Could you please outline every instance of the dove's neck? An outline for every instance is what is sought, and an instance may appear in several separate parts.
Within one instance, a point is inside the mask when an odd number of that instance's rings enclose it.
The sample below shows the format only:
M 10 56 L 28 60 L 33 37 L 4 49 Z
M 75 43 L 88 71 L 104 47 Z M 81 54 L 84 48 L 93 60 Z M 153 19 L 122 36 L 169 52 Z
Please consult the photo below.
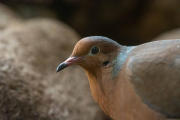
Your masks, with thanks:
M 85 70 L 89 80 L 90 84 L 91 91 L 94 98 L 100 105 L 104 111 L 108 114 L 109 108 L 107 108 L 108 104 L 111 98 L 110 97 L 114 91 L 116 84 L 116 83 L 118 80 L 119 73 L 120 73 L 123 66 L 129 54 L 134 47 L 131 47 L 121 46 L 121 48 L 117 51 L 111 54 L 112 56 L 116 56 L 112 59 L 112 62 L 107 67 L 103 67 L 96 69 L 95 68 L 92 70 L 91 71 L 86 69 Z
M 134 47 L 133 46 L 131 47 L 127 47 L 123 46 L 123 48 L 122 46 L 120 52 L 116 58 L 112 63 L 113 63 L 113 70 L 111 72 L 112 78 L 113 78 L 117 77 L 125 62 L 129 54 L 132 50 Z

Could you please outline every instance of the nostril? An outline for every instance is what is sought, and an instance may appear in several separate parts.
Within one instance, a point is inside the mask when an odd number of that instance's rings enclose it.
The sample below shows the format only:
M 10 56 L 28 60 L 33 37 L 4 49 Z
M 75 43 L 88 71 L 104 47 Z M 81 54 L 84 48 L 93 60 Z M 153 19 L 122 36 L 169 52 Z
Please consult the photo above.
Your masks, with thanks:
M 109 64 L 109 59 L 108 61 L 103 62 L 102 66 L 103 64 L 103 66 L 107 66 L 108 62 Z

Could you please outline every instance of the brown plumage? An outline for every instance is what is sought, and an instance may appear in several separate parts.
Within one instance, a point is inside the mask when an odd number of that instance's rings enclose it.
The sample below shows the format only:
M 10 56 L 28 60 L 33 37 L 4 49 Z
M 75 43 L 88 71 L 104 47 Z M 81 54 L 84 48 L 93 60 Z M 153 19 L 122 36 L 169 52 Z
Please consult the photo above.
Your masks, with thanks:
M 90 84 L 91 91 L 94 98 L 99 104 L 106 114 L 110 116 L 115 120 L 161 120 L 180 119 L 180 40 L 171 40 L 157 41 L 143 44 L 138 46 L 128 47 L 120 45 L 114 41 L 105 37 L 101 37 L 96 36 L 92 37 L 88 37 L 81 40 L 77 43 L 70 58 L 65 61 L 58 66 L 57 72 L 69 66 L 74 64 L 79 65 L 84 68 L 88 77 Z

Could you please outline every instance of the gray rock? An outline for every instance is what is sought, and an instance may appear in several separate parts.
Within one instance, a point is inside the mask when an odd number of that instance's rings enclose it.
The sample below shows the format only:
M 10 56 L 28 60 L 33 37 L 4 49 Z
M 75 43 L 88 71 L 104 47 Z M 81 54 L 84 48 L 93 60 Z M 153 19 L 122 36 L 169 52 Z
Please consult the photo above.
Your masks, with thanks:
M 161 34 L 155 38 L 151 40 L 154 41 L 159 40 L 163 40 L 176 39 L 180 39 L 180 30 L 178 27 L 177 29 L 171 30 Z
M 57 65 L 64 60 L 70 55 L 75 44 L 80 38 L 75 31 L 66 25 L 60 22 L 53 19 L 38 18 L 22 22 L 4 29 L 0 34 L 0 104 L 0 119 L 5 120 L 75 120 L 100 120 L 107 119 L 103 113 L 97 104 L 96 104 L 91 95 L 87 78 L 84 71 L 80 67 L 76 66 L 67 69 L 57 74 L 55 72 Z
M 10 8 L 3 4 L 0 4 L 0 31 L 4 29 L 9 26 L 13 26 L 11 25 L 18 23 L 22 21 L 22 18 L 19 16 L 21 15 L 19 15 L 12 10 Z

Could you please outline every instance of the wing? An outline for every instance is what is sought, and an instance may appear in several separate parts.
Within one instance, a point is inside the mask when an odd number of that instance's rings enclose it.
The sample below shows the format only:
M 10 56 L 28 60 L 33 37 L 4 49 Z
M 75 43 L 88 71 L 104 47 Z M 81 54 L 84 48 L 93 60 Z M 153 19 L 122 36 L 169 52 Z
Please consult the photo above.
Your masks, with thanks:
M 161 113 L 165 115 L 170 118 L 180 118 L 180 40 L 165 40 L 163 41 L 157 41 L 141 45 L 134 48 L 129 57 L 128 56 L 127 66 L 131 73 L 130 78 L 131 76 L 131 82 L 132 82 L 137 93 L 142 99 L 143 102 L 156 111 Z

